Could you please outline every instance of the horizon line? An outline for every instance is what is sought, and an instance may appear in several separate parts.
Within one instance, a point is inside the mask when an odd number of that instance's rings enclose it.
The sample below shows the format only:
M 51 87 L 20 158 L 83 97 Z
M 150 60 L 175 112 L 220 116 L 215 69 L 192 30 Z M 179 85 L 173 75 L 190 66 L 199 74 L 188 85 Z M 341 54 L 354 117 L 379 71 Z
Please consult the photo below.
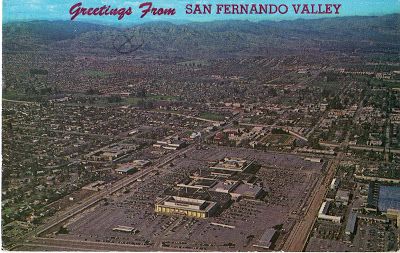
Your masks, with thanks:
M 315 17 L 307 16 L 299 17 L 295 17 L 284 19 L 274 19 L 268 18 L 260 19 L 242 18 L 234 19 L 236 18 L 228 19 L 199 20 L 176 19 L 168 20 L 152 20 L 140 22 L 141 21 L 124 21 L 120 22 L 112 21 L 100 21 L 99 19 L 95 19 L 89 20 L 91 18 L 85 18 L 82 20 L 58 19 L 28 19 L 2 20 L 3 25 L 17 23 L 42 22 L 46 21 L 49 22 L 71 22 L 86 23 L 110 26 L 138 25 L 140 25 L 151 23 L 169 23 L 177 25 L 196 23 L 224 22 L 236 21 L 244 21 L 256 23 L 267 21 L 278 23 L 287 21 L 292 22 L 296 21 L 313 20 L 335 19 L 348 18 L 357 18 L 380 17 L 396 15 L 400 15 L 400 12 L 394 12 L 392 13 L 379 14 L 363 15 L 350 15 L 332 16 L 320 17 L 322 16 Z

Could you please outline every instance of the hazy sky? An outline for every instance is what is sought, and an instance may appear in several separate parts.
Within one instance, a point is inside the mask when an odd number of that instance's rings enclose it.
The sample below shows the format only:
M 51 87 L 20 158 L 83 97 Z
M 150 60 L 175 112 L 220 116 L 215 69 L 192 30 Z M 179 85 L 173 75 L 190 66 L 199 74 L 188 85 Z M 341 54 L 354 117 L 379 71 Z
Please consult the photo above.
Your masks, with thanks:
M 140 14 L 139 4 L 148 1 L 126 0 L 3 0 L 3 21 L 6 22 L 18 20 L 70 20 L 69 10 L 72 5 L 78 2 L 82 2 L 84 7 L 100 7 L 104 5 L 110 5 L 115 8 L 132 7 L 134 12 L 131 16 L 127 16 L 121 20 L 117 20 L 117 17 L 84 17 L 80 16 L 76 20 L 97 22 L 118 23 L 130 23 L 160 20 L 167 21 L 207 21 L 217 19 L 243 19 L 256 20 L 265 19 L 276 20 L 302 18 L 318 18 L 338 15 L 297 15 L 290 13 L 283 15 L 191 15 L 185 14 L 185 8 L 186 4 L 198 4 L 235 3 L 252 3 L 275 4 L 285 4 L 290 5 L 296 3 L 333 3 L 342 4 L 340 11 L 340 16 L 352 16 L 379 15 L 395 13 L 400 13 L 400 0 L 264 0 L 182 0 L 156 0 L 152 1 L 155 7 L 171 7 L 176 8 L 177 12 L 176 16 L 152 16 L 148 15 L 143 18 L 139 18 Z

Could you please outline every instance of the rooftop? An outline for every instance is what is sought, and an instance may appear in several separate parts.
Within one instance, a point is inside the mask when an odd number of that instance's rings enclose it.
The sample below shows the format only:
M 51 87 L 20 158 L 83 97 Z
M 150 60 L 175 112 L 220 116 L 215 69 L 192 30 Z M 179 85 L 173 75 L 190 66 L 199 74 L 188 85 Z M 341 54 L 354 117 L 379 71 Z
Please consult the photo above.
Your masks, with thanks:
M 380 186 L 379 195 L 378 205 L 378 209 L 381 211 L 387 211 L 387 209 L 391 209 L 400 210 L 400 187 L 396 186 Z
M 351 212 L 348 218 L 348 220 L 346 226 L 345 233 L 348 234 L 352 234 L 354 233 L 357 217 L 357 213 Z
M 259 195 L 262 190 L 262 187 L 255 185 L 245 184 L 241 184 L 236 188 L 234 189 L 233 193 L 248 197 L 255 198 Z
M 266 229 L 263 234 L 259 240 L 257 244 L 254 244 L 255 247 L 259 247 L 268 249 L 271 247 L 273 240 L 273 238 L 276 232 L 276 230 L 272 228 L 268 228 L 270 229 Z
M 161 200 L 156 204 L 164 206 L 173 207 L 190 210 L 197 211 L 208 211 L 212 209 L 217 203 L 216 202 L 199 199 L 195 199 L 191 198 L 176 196 L 167 196 Z
M 245 160 L 237 158 L 231 158 L 227 157 L 220 161 L 211 167 L 210 168 L 215 170 L 232 171 L 241 172 L 245 171 L 250 164 Z
M 219 192 L 221 192 L 228 193 L 232 191 L 237 187 L 239 183 L 238 181 L 233 181 L 228 180 L 224 181 L 220 181 L 212 187 L 212 190 Z

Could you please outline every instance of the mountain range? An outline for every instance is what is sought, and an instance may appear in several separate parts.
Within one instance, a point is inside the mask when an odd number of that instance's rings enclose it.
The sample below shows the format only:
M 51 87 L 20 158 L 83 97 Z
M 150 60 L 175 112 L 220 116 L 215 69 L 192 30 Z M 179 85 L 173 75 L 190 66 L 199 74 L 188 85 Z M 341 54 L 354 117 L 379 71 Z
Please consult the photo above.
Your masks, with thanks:
M 44 52 L 60 51 L 70 53 L 113 55 L 118 54 L 115 49 L 115 44 L 123 44 L 128 38 L 131 43 L 126 43 L 122 46 L 137 45 L 142 45 L 136 53 L 141 55 L 190 58 L 205 58 L 232 57 L 248 55 L 303 54 L 309 52 L 317 53 L 336 52 L 349 54 L 360 53 L 379 53 L 400 54 L 400 14 L 393 14 L 384 16 L 348 17 L 283 21 L 261 21 L 257 22 L 245 21 L 222 21 L 202 22 L 183 24 L 174 24 L 166 22 L 154 22 L 137 25 L 124 29 L 104 25 L 73 21 L 40 21 L 20 22 L 3 24 L 3 51 L 7 53 L 27 51 Z

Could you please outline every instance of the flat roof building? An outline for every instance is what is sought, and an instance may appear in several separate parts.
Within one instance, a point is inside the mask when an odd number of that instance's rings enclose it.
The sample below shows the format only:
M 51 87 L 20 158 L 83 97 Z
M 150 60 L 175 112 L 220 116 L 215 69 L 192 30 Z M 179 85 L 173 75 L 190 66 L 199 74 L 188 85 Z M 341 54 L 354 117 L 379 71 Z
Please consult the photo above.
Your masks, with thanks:
M 131 162 L 132 165 L 138 168 L 140 168 L 148 166 L 151 162 L 148 160 L 135 160 Z
M 94 151 L 88 154 L 84 155 L 84 158 L 96 161 L 112 161 L 114 162 L 124 157 L 128 154 L 135 150 L 138 146 L 137 145 L 127 144 L 113 144 Z
M 220 181 L 215 184 L 211 189 L 212 190 L 217 192 L 228 193 L 232 192 L 240 183 L 241 182 L 235 181 L 227 180 L 225 181 Z
M 81 188 L 85 190 L 97 191 L 102 190 L 105 186 L 105 181 L 99 180 L 94 182 L 93 182 Z
M 127 164 L 122 164 L 117 168 L 115 170 L 116 173 L 125 175 L 127 174 L 131 174 L 137 171 L 136 167 L 133 164 L 129 163 L 125 163 Z
M 357 217 L 357 213 L 351 212 L 348 218 L 347 224 L 346 225 L 345 234 L 348 235 L 354 234 L 355 230 L 356 223 Z
M 263 248 L 266 249 L 270 249 L 273 243 L 276 236 L 276 230 L 272 228 L 269 228 L 265 230 L 261 237 L 256 244 L 252 245 L 255 247 Z
M 167 139 L 169 140 L 164 140 L 160 141 L 158 140 L 154 145 L 153 143 L 153 147 L 162 148 L 170 150 L 177 150 L 186 146 L 186 142 L 181 140 L 173 140 Z
M 262 191 L 262 187 L 261 187 L 257 185 L 249 184 L 245 184 L 243 183 L 239 185 L 231 192 L 232 197 L 236 199 L 241 197 L 250 198 L 254 199 L 259 197 L 261 195 Z
M 400 210 L 391 209 L 387 209 L 386 213 L 385 214 L 388 219 L 394 220 L 395 224 L 396 222 L 397 227 L 400 227 Z
M 253 162 L 248 163 L 247 160 L 236 158 L 231 158 L 227 157 L 220 161 L 209 168 L 215 171 L 223 171 L 244 172 L 249 166 L 253 164 Z
M 207 189 L 213 187 L 217 182 L 217 180 L 212 178 L 208 178 L 199 176 L 190 176 L 190 178 L 185 181 L 182 182 L 177 184 L 178 187 L 186 188 L 203 189 Z
M 199 199 L 195 199 L 191 198 L 175 196 L 166 196 L 155 204 L 155 209 L 156 213 L 176 215 L 184 215 L 189 217 L 200 218 L 206 218 L 211 216 L 215 212 L 217 208 L 217 204 L 216 202 Z
M 346 190 L 343 190 L 339 189 L 336 194 L 335 198 L 336 202 L 339 202 L 345 205 L 347 205 L 349 201 L 350 197 L 350 192 Z
M 233 176 L 236 172 L 234 171 L 226 171 L 218 170 L 214 170 L 213 172 L 212 170 L 210 174 L 213 176 L 221 178 L 228 178 Z
M 378 207 L 379 211 L 384 212 L 385 212 L 389 209 L 396 210 L 400 210 L 400 187 L 396 186 L 380 186 L 379 193 Z
M 334 178 L 331 183 L 330 185 L 330 189 L 333 190 L 337 188 L 339 184 L 339 179 L 335 178 Z
M 326 202 L 323 202 L 319 210 L 319 213 L 317 214 L 327 214 L 328 212 L 330 202 L 324 201 Z
M 379 184 L 372 182 L 371 184 L 370 182 L 368 189 L 367 208 L 372 210 L 377 211 L 378 206 L 379 192 Z
M 338 216 L 328 215 L 328 213 L 330 202 L 326 201 L 324 202 L 323 202 L 319 210 L 318 215 L 318 219 L 326 220 L 337 223 L 341 223 L 342 216 Z

